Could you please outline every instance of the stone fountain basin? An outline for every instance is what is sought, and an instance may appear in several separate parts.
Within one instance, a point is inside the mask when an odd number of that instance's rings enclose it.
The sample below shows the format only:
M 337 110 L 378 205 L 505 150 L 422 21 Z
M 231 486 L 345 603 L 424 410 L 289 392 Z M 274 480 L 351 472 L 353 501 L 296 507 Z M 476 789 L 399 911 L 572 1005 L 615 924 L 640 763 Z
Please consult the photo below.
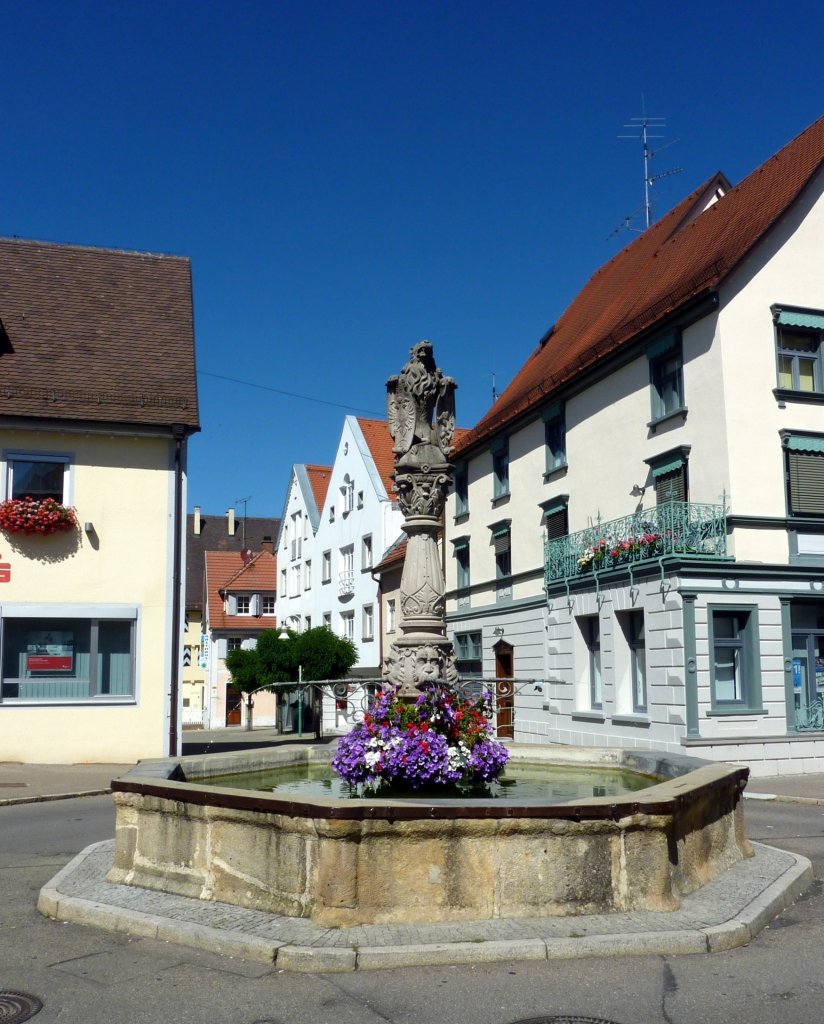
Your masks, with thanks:
M 116 813 L 116 843 L 110 881 L 313 920 L 326 928 L 372 923 L 409 923 L 675 909 L 684 897 L 753 853 L 744 829 L 742 796 L 749 769 L 652 751 L 512 745 L 510 759 L 531 764 L 621 767 L 661 778 L 659 783 L 623 798 L 599 797 L 567 803 L 519 803 L 501 799 L 286 799 L 266 793 L 200 784 L 207 777 L 329 760 L 329 747 L 270 748 L 142 762 L 112 784 Z

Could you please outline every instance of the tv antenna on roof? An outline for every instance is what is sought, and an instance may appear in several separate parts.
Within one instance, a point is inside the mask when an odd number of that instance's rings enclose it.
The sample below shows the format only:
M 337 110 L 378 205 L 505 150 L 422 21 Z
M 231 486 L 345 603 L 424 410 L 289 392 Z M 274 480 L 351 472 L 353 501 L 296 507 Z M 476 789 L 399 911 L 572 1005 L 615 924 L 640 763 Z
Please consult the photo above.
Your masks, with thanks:
M 247 506 L 252 496 L 249 496 L 235 500 L 234 505 L 243 505 L 243 514 L 241 526 L 242 533 L 241 538 L 241 543 L 242 549 L 246 550 L 246 528 Z
M 641 101 L 642 113 L 641 117 L 631 117 L 623 127 L 632 130 L 633 134 L 619 135 L 618 138 L 640 139 L 642 143 L 644 172 L 644 201 L 641 207 L 637 208 L 632 214 L 628 215 L 609 237 L 617 233 L 621 228 L 626 227 L 631 230 L 640 230 L 632 228 L 631 222 L 642 209 L 644 214 L 644 229 L 649 228 L 652 218 L 651 189 L 656 181 L 683 172 L 683 167 L 674 168 L 655 174 L 651 174 L 651 161 L 658 153 L 679 141 L 675 139 L 655 149 L 650 148 L 650 140 L 663 139 L 663 135 L 654 133 L 665 130 L 665 118 L 647 116 L 645 109 L 644 97 L 642 93 Z

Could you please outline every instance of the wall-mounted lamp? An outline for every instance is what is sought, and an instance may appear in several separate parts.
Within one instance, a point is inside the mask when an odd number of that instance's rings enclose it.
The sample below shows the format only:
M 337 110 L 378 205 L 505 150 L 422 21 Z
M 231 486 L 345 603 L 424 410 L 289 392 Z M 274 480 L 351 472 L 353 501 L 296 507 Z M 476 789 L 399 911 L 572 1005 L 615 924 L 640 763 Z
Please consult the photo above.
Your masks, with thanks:
M 84 523 L 84 531 L 86 534 L 90 534 L 94 532 L 94 526 L 92 522 L 88 521 Z
M 636 484 L 634 484 L 630 493 L 634 497 L 642 497 L 645 493 L 646 487 Z

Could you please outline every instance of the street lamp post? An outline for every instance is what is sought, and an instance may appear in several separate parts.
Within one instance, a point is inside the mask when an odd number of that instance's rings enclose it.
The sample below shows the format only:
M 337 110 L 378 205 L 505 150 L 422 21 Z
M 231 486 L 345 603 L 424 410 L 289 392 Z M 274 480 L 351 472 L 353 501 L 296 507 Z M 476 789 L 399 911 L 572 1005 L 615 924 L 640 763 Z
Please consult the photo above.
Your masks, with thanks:
M 298 663 L 298 736 L 302 739 L 303 729 L 303 675 L 302 664 Z M 290 638 L 286 629 L 282 629 L 277 638 L 282 641 L 288 641 Z

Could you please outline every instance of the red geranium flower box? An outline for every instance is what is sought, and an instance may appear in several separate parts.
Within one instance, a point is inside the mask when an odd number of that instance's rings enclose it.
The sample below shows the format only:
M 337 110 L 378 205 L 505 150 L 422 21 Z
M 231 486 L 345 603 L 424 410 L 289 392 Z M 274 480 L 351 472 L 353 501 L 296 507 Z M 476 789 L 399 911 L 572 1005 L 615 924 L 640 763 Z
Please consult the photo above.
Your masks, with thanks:
M 45 534 L 69 531 L 77 527 L 77 516 L 74 508 L 63 505 L 52 498 L 38 499 L 26 497 L 19 499 L 8 499 L 0 504 L 0 530 L 8 533 Z

